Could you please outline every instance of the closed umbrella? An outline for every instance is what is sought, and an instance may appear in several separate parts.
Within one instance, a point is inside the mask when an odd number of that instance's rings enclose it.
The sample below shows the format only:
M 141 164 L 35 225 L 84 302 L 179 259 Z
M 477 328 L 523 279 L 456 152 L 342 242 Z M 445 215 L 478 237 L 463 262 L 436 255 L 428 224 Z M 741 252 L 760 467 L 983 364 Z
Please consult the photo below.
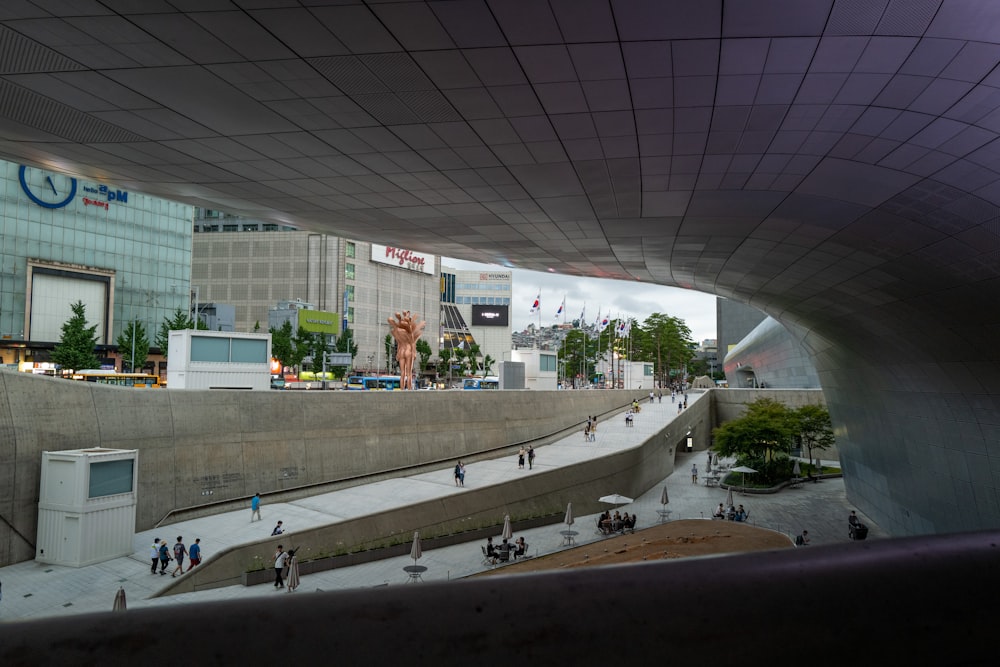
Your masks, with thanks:
M 512 538 L 512 532 L 511 521 L 508 513 L 504 518 L 504 522 L 501 537 L 502 539 L 506 539 L 508 540 Z
M 115 595 L 113 605 L 113 611 L 121 611 L 126 610 L 126 595 L 123 587 L 120 587 Z
M 565 515 L 564 522 L 567 526 L 567 527 L 571 527 L 573 525 L 574 521 L 572 509 L 572 503 L 568 503 Z
M 413 536 L 413 540 L 411 548 L 410 556 L 414 561 L 414 565 L 416 565 L 416 561 L 422 556 L 421 544 L 420 540 L 419 531 L 415 531 Z
M 728 491 L 726 503 L 727 508 L 730 507 L 734 506 L 732 487 L 730 486 L 729 490 Z
M 665 485 L 662 490 L 660 501 L 661 505 L 665 505 L 669 503 L 668 491 Z
M 795 477 L 799 477 L 801 473 L 800 465 L 798 460 L 797 459 L 794 463 L 792 472 Z

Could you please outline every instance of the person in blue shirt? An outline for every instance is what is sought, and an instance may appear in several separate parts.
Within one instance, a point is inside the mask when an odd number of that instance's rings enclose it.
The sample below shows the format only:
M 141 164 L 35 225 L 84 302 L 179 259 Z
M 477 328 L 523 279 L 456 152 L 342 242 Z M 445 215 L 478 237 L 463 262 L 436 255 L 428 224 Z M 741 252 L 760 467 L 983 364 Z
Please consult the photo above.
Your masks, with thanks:
M 251 517 L 251 522 L 253 522 L 255 515 L 258 520 L 261 520 L 260 509 L 260 498 L 259 493 L 254 495 L 251 501 L 251 508 L 252 512 Z
M 188 552 L 189 564 L 188 571 L 202 562 L 201 561 L 201 555 L 200 538 L 197 538 L 194 543 L 189 547 Z

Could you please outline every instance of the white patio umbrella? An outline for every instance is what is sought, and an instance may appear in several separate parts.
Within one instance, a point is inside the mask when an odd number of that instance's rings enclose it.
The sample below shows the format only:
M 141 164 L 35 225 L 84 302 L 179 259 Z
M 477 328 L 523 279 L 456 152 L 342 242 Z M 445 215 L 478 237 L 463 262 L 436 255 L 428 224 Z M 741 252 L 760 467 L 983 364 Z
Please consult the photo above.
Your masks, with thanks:
M 664 506 L 669 503 L 669 499 L 667 487 L 664 486 L 661 493 L 660 503 Z
M 797 459 L 794 463 L 792 471 L 795 477 L 800 477 L 801 473 L 800 465 L 798 460 Z
M 739 466 L 732 469 L 732 472 L 740 472 L 742 475 L 742 486 L 745 490 L 745 474 L 750 473 L 756 473 L 757 471 L 747 466 Z
M 599 498 L 599 502 L 609 503 L 617 506 L 634 502 L 632 498 L 627 497 L 617 493 L 615 493 Z
M 416 561 L 422 556 L 421 542 L 420 541 L 419 531 L 415 531 L 413 537 L 411 549 L 410 556 L 414 561 L 414 565 L 416 565 Z
M 512 532 L 511 521 L 508 513 L 504 518 L 504 522 L 501 537 L 501 539 L 506 539 L 508 540 L 512 538 Z
M 574 519 L 572 509 L 572 503 L 568 503 L 565 515 L 564 522 L 567 526 L 567 527 L 571 527 L 574 523 Z
M 731 486 L 729 487 L 726 502 L 726 508 L 734 506 L 733 493 Z

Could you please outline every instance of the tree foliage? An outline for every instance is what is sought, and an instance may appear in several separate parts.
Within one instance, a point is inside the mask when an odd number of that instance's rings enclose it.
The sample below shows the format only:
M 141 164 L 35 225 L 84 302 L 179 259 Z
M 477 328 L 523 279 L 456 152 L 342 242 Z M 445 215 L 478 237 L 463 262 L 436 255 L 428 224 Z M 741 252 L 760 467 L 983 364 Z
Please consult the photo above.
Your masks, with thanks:
M 580 374 L 584 378 L 589 378 L 594 373 L 599 353 L 598 348 L 598 341 L 590 338 L 585 330 L 573 329 L 567 333 L 558 352 L 558 357 L 563 366 L 565 377 L 572 378 Z
M 420 364 L 420 370 L 422 371 L 426 370 L 428 362 L 432 354 L 432 350 L 429 343 L 425 339 L 421 338 L 416 341 L 416 351 L 419 356 Z
M 166 319 L 162 322 L 155 338 L 155 342 L 165 359 L 168 355 L 169 339 L 169 332 L 174 331 L 188 329 L 208 330 L 207 324 L 199 318 L 196 325 L 195 320 L 180 307 L 174 313 L 172 317 Z
M 60 341 L 52 351 L 51 360 L 65 370 L 77 370 L 98 368 L 100 363 L 95 353 L 97 342 L 96 330 L 98 325 L 88 326 L 86 315 L 86 308 L 82 301 L 71 304 L 72 317 L 63 324 Z
M 493 365 L 497 362 L 491 355 L 487 354 L 484 358 L 483 363 L 483 374 L 487 376 L 492 375 Z
M 122 357 L 123 365 L 127 362 L 130 372 L 140 372 L 145 365 L 148 356 L 150 344 L 144 324 L 133 320 L 123 330 L 116 340 L 118 350 Z M 135 358 L 133 359 L 133 350 Z
M 727 422 L 713 430 L 713 446 L 721 456 L 735 456 L 739 465 L 747 465 L 757 470 L 756 480 L 770 485 L 789 477 L 792 465 L 788 457 L 796 436 L 801 436 L 805 446 L 820 449 L 833 445 L 833 434 L 828 412 L 821 406 L 809 405 L 796 409 L 792 409 L 772 399 L 762 398 L 748 404 L 745 415 L 738 419 Z
M 654 365 L 654 374 L 660 386 L 669 386 L 672 377 L 682 375 L 684 370 L 694 355 L 693 349 L 694 345 L 690 329 L 682 319 L 659 313 L 652 313 L 638 328 L 637 345 L 632 348 L 639 350 L 635 356 L 636 360 L 651 361 Z
M 271 327 L 269 331 L 272 337 L 272 356 L 277 359 L 283 368 L 294 366 L 294 348 L 292 340 L 293 332 L 293 327 L 290 320 L 286 320 L 280 328 Z

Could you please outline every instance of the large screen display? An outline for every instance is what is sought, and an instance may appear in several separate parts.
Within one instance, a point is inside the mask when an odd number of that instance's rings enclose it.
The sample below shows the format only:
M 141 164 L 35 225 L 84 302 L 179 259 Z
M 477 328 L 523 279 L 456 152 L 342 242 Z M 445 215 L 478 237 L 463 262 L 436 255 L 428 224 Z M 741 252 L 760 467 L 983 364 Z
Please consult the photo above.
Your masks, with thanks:
M 509 306 L 505 305 L 472 305 L 472 325 L 477 326 L 509 326 Z

